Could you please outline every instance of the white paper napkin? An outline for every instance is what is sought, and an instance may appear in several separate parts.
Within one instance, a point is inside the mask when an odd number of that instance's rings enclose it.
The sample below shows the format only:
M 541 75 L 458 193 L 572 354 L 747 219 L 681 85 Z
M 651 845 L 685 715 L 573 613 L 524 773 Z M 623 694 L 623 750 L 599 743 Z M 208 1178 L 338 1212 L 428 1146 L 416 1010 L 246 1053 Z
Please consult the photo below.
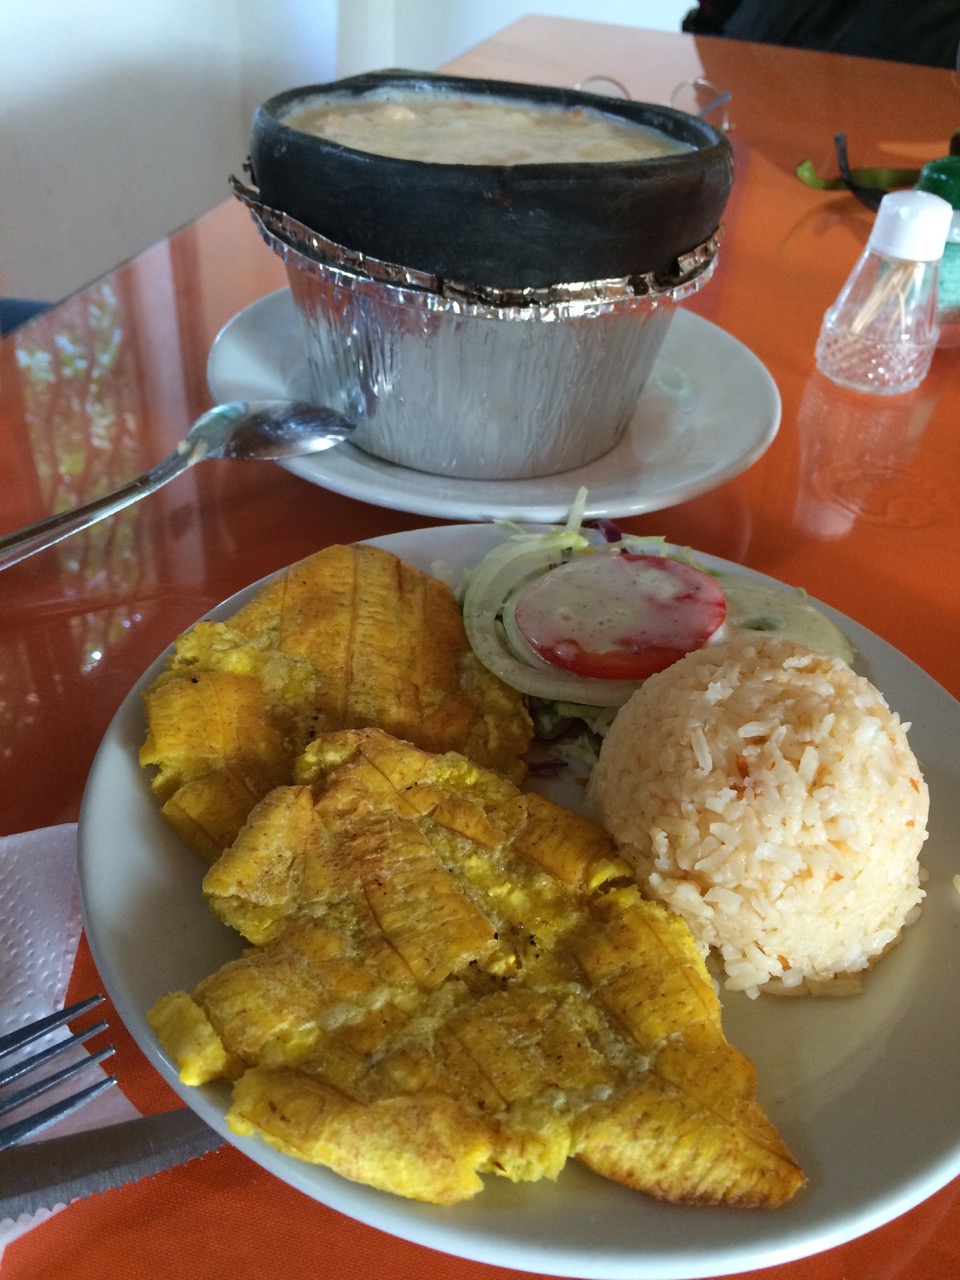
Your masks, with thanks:
M 76 870 L 77 835 L 75 823 L 0 838 L 0 1035 L 63 1007 L 81 931 L 81 918 Z M 45 1131 L 37 1140 L 127 1120 L 139 1114 L 116 1085 L 72 1116 Z M 0 1261 L 5 1245 L 47 1218 L 58 1206 L 52 1205 L 36 1214 L 0 1224 Z M 101 1068 L 92 1064 L 83 1075 L 88 1083 Z M 70 1035 L 66 1029 L 51 1034 L 50 1041 Z M 43 1098 L 45 1103 L 57 1097 L 53 1090 Z

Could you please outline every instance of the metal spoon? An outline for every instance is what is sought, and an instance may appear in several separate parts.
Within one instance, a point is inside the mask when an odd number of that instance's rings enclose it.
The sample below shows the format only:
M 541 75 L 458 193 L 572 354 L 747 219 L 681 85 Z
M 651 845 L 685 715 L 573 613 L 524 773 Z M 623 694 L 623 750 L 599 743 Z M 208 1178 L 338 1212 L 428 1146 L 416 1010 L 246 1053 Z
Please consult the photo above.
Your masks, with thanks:
M 230 402 L 210 409 L 196 421 L 174 453 L 139 477 L 113 492 L 0 537 L 0 571 L 121 510 L 160 488 L 196 463 L 209 458 L 271 460 L 320 452 L 349 438 L 356 425 L 330 409 L 299 402 L 280 401 Z

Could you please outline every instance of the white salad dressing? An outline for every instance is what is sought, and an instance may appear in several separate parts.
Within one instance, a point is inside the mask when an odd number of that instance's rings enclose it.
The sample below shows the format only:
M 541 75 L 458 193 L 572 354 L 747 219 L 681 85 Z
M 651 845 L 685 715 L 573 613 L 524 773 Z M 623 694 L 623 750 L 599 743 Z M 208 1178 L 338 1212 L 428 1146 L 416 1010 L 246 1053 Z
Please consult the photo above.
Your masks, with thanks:
M 685 562 L 666 557 L 628 554 L 576 558 L 535 579 L 518 596 L 513 613 L 520 633 L 539 656 L 585 674 L 600 674 L 605 659 L 627 663 L 621 678 L 642 678 L 649 663 L 657 670 L 668 661 L 704 644 L 723 622 L 726 610 L 722 590 L 714 578 Z
M 799 589 L 762 584 L 732 575 L 720 574 L 716 578 L 724 593 L 727 605 L 727 617 L 723 625 L 712 638 L 716 642 L 733 639 L 739 634 L 763 632 L 790 639 L 809 648 L 852 663 L 855 653 L 852 645 L 834 623 L 815 607 L 805 593 Z
M 739 634 L 773 634 L 850 662 L 854 657 L 852 646 L 830 620 L 812 605 L 803 591 L 763 584 L 731 575 L 710 575 L 686 563 L 668 557 L 627 555 L 585 556 L 565 563 L 536 578 L 520 592 L 512 607 L 517 631 L 537 657 L 575 671 L 585 654 L 641 653 L 646 649 L 662 652 L 664 666 L 672 650 L 678 655 L 708 644 L 734 639 Z

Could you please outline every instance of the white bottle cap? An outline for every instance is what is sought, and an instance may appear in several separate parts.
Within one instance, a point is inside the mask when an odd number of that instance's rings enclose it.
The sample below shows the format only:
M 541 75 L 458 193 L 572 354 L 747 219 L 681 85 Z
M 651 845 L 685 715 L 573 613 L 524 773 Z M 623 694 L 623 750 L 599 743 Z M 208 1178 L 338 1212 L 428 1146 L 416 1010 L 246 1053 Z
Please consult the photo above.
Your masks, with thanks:
M 868 242 L 868 247 L 882 254 L 904 260 L 921 262 L 938 260 L 942 257 L 953 214 L 952 206 L 944 199 L 932 193 L 911 189 L 892 192 L 883 197 Z

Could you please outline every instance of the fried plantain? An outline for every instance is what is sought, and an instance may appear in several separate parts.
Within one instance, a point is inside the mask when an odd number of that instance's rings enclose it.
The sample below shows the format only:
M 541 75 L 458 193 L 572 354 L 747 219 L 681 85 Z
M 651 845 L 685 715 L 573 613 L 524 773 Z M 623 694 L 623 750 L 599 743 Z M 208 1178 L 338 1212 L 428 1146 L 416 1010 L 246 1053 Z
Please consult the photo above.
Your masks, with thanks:
M 276 785 L 292 782 L 294 761 L 316 734 L 338 728 L 375 726 L 433 752 L 455 750 L 514 779 L 521 779 L 532 730 L 521 695 L 498 680 L 476 658 L 468 643 L 456 599 L 445 584 L 372 545 L 329 547 L 277 575 L 227 621 L 203 621 L 177 639 L 167 670 L 147 689 L 144 700 L 149 732 L 139 754 L 142 766 L 157 768 L 151 784 L 165 817 L 188 844 L 210 862 L 235 838 L 254 805 Z
M 374 729 L 319 736 L 297 762 L 295 784 L 274 789 L 256 808 L 236 841 L 207 872 L 203 887 L 213 910 L 251 943 L 244 954 L 201 982 L 195 992 L 164 997 L 150 1020 L 187 1082 L 236 1076 L 228 1122 L 239 1135 L 257 1133 L 280 1150 L 401 1196 L 445 1205 L 472 1197 L 488 1173 L 519 1181 L 556 1178 L 570 1156 L 604 1176 L 662 1199 L 703 1204 L 778 1206 L 803 1185 L 803 1175 L 757 1101 L 753 1066 L 723 1038 L 718 998 L 686 923 L 661 905 L 644 900 L 604 831 L 455 753 L 431 754 Z

